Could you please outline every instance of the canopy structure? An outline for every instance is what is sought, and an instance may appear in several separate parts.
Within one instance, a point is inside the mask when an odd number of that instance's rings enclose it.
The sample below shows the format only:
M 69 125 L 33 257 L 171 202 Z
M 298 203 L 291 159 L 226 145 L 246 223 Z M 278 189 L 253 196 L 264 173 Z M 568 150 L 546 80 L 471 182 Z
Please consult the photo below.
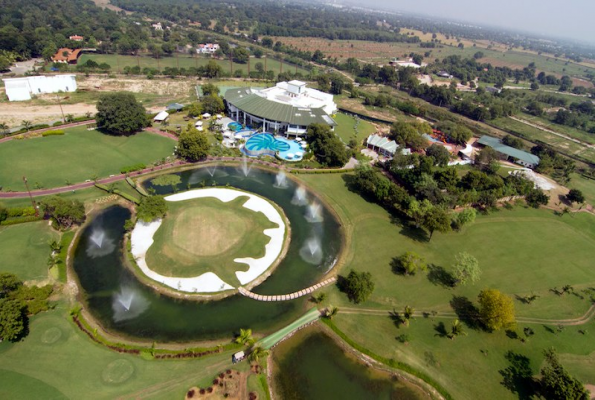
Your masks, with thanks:
M 161 112 L 157 114 L 154 118 L 154 121 L 161 122 L 166 120 L 169 116 L 169 114 L 165 111 L 161 111 Z
M 168 105 L 167 108 L 168 111 L 180 111 L 182 110 L 184 106 L 182 104 L 176 103 L 172 103 Z
M 399 146 L 396 142 L 389 139 L 379 135 L 373 134 L 368 137 L 367 142 L 368 146 L 382 154 L 392 157 L 396 152 Z
M 202 117 L 205 118 L 210 118 L 211 116 L 211 114 L 207 113 L 202 114 Z

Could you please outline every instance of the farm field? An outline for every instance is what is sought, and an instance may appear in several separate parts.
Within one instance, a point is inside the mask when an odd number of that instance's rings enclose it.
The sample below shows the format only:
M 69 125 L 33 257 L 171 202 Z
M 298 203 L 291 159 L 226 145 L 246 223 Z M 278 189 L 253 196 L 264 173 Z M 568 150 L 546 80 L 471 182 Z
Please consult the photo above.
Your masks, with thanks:
M 593 329 L 593 320 L 585 325 L 567 326 L 562 333 L 550 333 L 546 327 L 555 332 L 556 320 L 579 318 L 589 310 L 590 301 L 574 296 L 557 296 L 549 290 L 569 283 L 578 291 L 595 285 L 595 273 L 589 265 L 587 254 L 595 244 L 595 217 L 585 213 L 572 214 L 561 218 L 546 210 L 537 210 L 521 207 L 478 216 L 477 221 L 459 233 L 435 234 L 430 243 L 424 234 L 394 221 L 386 211 L 351 192 L 345 186 L 349 175 L 303 175 L 303 179 L 333 205 L 345 223 L 349 245 L 345 268 L 339 273 L 344 276 L 351 270 L 370 271 L 377 287 L 369 300 L 358 306 L 348 303 L 346 297 L 335 288 L 327 289 L 328 303 L 338 306 L 340 310 L 337 325 L 359 344 L 383 356 L 405 362 L 433 376 L 457 398 L 514 398 L 513 394 L 500 385 L 498 370 L 508 367 L 504 354 L 509 350 L 530 355 L 532 368 L 535 373 L 543 358 L 541 351 L 552 344 L 562 353 L 567 353 L 581 362 L 595 350 L 592 340 L 578 333 L 578 329 Z M 515 300 L 519 331 L 530 325 L 537 333 L 526 343 L 511 339 L 503 332 L 489 334 L 466 327 L 469 336 L 451 341 L 437 337 L 435 326 L 442 321 L 449 327 L 456 309 L 452 305 L 464 301 L 475 302 L 479 291 L 485 288 L 495 288 L 513 297 L 535 294 L 541 297 L 530 305 Z M 483 272 L 479 284 L 453 288 L 443 287 L 440 278 L 443 270 L 449 271 L 457 253 L 465 250 L 476 257 Z M 430 273 L 420 273 L 410 278 L 392 273 L 390 260 L 406 251 L 413 251 L 423 256 L 431 267 Z M 402 310 L 408 304 L 419 312 L 438 312 L 438 320 L 416 318 L 409 328 L 397 329 L 387 312 Z M 481 371 L 480 385 L 464 385 L 470 371 Z M 407 333 L 411 338 L 409 345 L 400 344 L 394 337 Z M 581 377 L 587 382 L 593 382 L 595 377 L 583 370 Z M 527 323 L 532 318 L 546 319 L 540 323 Z M 480 350 L 485 350 L 489 356 L 483 356 Z
M 167 67 L 172 68 L 183 68 L 188 69 L 192 67 L 196 68 L 207 65 L 209 61 L 213 60 L 222 67 L 223 71 L 230 73 L 230 64 L 229 60 L 222 60 L 201 56 L 194 57 L 184 54 L 179 54 L 178 56 L 166 57 L 159 59 L 144 55 L 140 57 L 108 54 L 83 54 L 79 59 L 78 63 L 83 64 L 88 60 L 93 60 L 99 64 L 106 63 L 110 65 L 112 72 L 123 71 L 124 67 L 129 66 L 129 67 L 140 66 L 141 70 L 146 67 L 150 68 L 163 69 Z M 281 66 L 280 61 L 269 57 L 266 61 L 266 69 L 279 73 L 281 70 L 295 72 L 295 66 L 285 63 Z M 264 68 L 265 58 L 260 59 L 252 57 L 250 60 L 250 71 L 256 71 L 256 63 L 262 63 Z M 233 62 L 233 71 L 241 70 L 246 75 L 248 71 L 248 64 L 241 64 Z M 304 74 L 309 73 L 305 69 L 298 67 L 297 72 Z
M 51 252 L 49 244 L 54 240 L 59 240 L 59 234 L 52 230 L 48 225 L 47 221 L 34 222 L 0 227 L 0 254 L 2 254 L 2 267 L 1 272 L 7 272 L 15 274 L 24 281 L 36 281 L 40 282 L 48 279 L 48 269 L 47 260 Z
M 557 75 L 583 76 L 586 70 L 591 73 L 595 72 L 595 68 L 555 58 L 551 56 L 533 54 L 517 50 L 497 49 L 499 50 L 489 49 L 479 46 L 474 48 L 472 42 L 464 40 L 465 49 L 458 48 L 457 40 L 449 40 L 449 44 L 432 49 L 422 48 L 419 44 L 409 43 L 381 43 L 352 40 L 331 40 L 320 38 L 311 38 L 275 37 L 273 41 L 280 41 L 287 45 L 292 45 L 298 49 L 311 51 L 320 50 L 328 57 L 344 60 L 350 57 L 354 57 L 363 61 L 385 63 L 394 57 L 401 59 L 407 58 L 412 51 L 422 55 L 430 51 L 430 56 L 426 58 L 426 62 L 433 61 L 437 58 L 441 59 L 451 55 L 457 55 L 470 58 L 478 51 L 482 51 L 486 55 L 479 61 L 489 63 L 495 66 L 507 66 L 513 68 L 523 68 L 532 62 L 536 63 L 538 71 L 543 71 Z M 592 87 L 591 82 L 574 79 L 574 84 L 583 86 Z M 431 33 L 429 38 L 425 37 L 423 41 L 431 40 Z
M 195 360 L 145 360 L 138 356 L 117 353 L 93 342 L 69 320 L 68 311 L 63 303 L 58 308 L 33 317 L 30 334 L 25 341 L 18 343 L 0 343 L 0 398 L 21 399 L 39 398 L 66 399 L 80 398 L 82 394 L 88 399 L 138 398 L 166 399 L 183 398 L 187 390 L 193 386 L 208 386 L 217 373 L 231 366 L 231 351 Z M 245 363 L 238 368 L 246 367 Z
M 4 190 L 23 191 L 22 175 L 26 176 L 32 189 L 57 187 L 84 181 L 96 177 L 106 177 L 112 174 L 118 174 L 122 167 L 140 163 L 148 164 L 172 155 L 174 143 L 171 139 L 145 132 L 126 137 L 107 135 L 94 130 L 88 131 L 84 126 L 65 130 L 66 134 L 62 136 L 52 136 L 21 140 L 13 140 L 0 144 L 0 184 Z

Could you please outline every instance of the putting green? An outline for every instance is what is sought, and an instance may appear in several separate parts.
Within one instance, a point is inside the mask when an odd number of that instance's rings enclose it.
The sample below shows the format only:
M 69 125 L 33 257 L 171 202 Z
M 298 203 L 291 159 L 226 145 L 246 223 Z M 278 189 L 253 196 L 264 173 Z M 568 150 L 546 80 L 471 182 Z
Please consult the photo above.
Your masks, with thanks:
M 146 261 L 151 270 L 165 276 L 186 278 L 195 277 L 207 272 L 213 272 L 224 281 L 234 285 L 240 284 L 234 272 L 249 270 L 246 264 L 234 262 L 234 259 L 248 257 L 259 258 L 264 256 L 266 245 L 271 239 L 264 234 L 264 230 L 278 227 L 262 213 L 252 211 L 242 206 L 248 198 L 242 196 L 227 203 L 215 198 L 200 198 L 179 202 L 170 202 L 168 214 L 154 236 L 154 242 L 147 252 Z

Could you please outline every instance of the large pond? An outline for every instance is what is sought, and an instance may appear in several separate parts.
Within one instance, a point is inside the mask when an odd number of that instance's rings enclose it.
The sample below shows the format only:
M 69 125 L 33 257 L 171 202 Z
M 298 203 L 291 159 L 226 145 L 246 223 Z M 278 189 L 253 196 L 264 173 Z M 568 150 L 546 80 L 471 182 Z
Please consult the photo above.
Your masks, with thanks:
M 154 340 L 160 342 L 173 341 L 182 342 L 230 337 L 241 328 L 250 328 L 259 332 L 267 333 L 286 325 L 306 310 L 307 297 L 286 302 L 260 302 L 236 295 L 218 301 L 202 302 L 176 299 L 160 294 L 140 283 L 123 264 L 123 251 L 124 223 L 130 216 L 129 210 L 121 207 L 111 207 L 99 214 L 85 229 L 75 250 L 73 266 L 79 280 L 88 310 L 106 329 L 125 336 Z M 227 185 L 258 194 L 273 201 L 283 209 L 291 225 L 291 242 L 286 256 L 268 279 L 251 291 L 261 294 L 281 294 L 290 293 L 311 285 L 323 278 L 336 262 L 342 243 L 340 224 L 328 209 L 308 191 L 283 175 L 254 168 L 222 166 L 212 167 L 199 168 L 178 173 L 183 181 L 176 188 L 180 191 L 214 185 L 223 186 Z M 161 194 L 173 193 L 173 187 L 154 186 L 148 181 L 144 186 Z
M 273 351 L 275 391 L 279 397 L 285 400 L 292 399 L 327 399 L 358 400 L 371 399 L 380 400 L 385 399 L 414 400 L 429 399 L 429 396 L 418 387 L 392 376 L 388 373 L 369 367 L 358 360 L 351 354 L 347 353 L 330 337 L 316 328 L 306 328 L 278 345 Z

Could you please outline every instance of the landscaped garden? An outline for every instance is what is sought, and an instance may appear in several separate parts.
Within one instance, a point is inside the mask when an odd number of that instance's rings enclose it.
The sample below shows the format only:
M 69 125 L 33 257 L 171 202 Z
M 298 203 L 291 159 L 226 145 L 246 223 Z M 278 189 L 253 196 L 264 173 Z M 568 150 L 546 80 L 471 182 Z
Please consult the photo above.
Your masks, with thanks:
M 42 137 L 9 141 L 0 145 L 0 185 L 3 191 L 25 191 L 22 176 L 27 177 L 31 189 L 59 187 L 120 173 L 121 168 L 141 163 L 146 164 L 158 161 L 172 155 L 175 142 L 171 139 L 147 132 L 141 132 L 131 136 L 119 136 L 104 134 L 95 130 L 87 130 L 87 126 L 65 129 L 64 135 Z

